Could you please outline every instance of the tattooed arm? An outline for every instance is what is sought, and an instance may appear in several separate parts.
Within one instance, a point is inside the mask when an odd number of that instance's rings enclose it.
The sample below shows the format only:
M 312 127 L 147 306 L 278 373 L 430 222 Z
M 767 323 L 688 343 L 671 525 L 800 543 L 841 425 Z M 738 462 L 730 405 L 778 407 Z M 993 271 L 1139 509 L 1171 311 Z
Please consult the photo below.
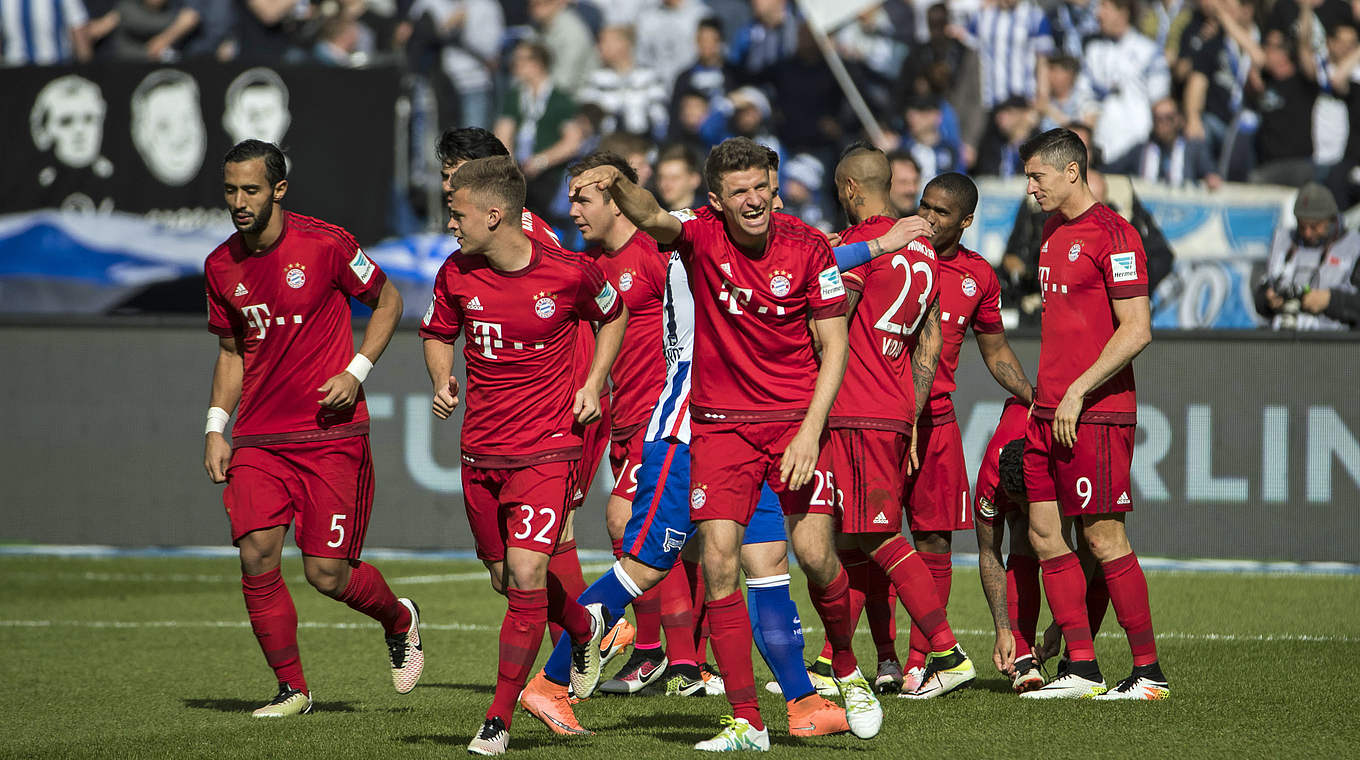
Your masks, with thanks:
M 1007 605 L 1007 583 L 1006 572 L 1001 553 L 1004 534 L 1003 523 L 991 524 L 979 519 L 975 521 L 979 552 L 979 572 L 984 593 L 993 618 L 996 638 L 992 660 L 1000 672 L 1010 675 L 1014 665 L 1015 644 L 1013 635 L 1010 629 Z
M 1003 388 L 1028 405 L 1033 400 L 1033 386 L 1026 376 L 1019 360 L 1010 346 L 1004 333 L 987 334 L 975 331 L 975 336 L 984 361 L 992 375 Z
M 937 298 L 931 305 L 919 328 L 917 335 L 917 345 L 912 355 L 912 370 L 915 398 L 915 419 L 920 419 L 930 394 L 943 344 L 943 339 L 940 322 L 940 306 Z

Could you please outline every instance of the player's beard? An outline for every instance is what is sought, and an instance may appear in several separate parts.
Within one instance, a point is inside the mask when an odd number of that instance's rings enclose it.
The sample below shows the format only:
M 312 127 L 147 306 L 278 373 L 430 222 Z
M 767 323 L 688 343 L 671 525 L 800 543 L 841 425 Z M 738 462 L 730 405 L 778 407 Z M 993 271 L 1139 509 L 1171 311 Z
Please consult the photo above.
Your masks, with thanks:
M 245 234 L 257 234 L 265 230 L 272 218 L 274 204 L 271 200 L 257 213 L 253 215 L 251 224 L 245 228 L 238 227 L 239 231 Z

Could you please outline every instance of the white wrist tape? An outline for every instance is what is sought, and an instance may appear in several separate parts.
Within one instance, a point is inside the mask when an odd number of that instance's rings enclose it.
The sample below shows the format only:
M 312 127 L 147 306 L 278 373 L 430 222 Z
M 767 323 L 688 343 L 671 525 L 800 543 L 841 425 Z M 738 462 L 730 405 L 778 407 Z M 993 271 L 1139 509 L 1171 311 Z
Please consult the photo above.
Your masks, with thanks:
M 207 418 L 205 430 L 205 435 L 212 432 L 223 433 L 231 415 L 226 410 L 219 407 L 210 407 L 207 413 Z
M 364 382 L 375 365 L 366 356 L 361 353 L 357 353 L 345 370 L 358 379 L 360 383 Z

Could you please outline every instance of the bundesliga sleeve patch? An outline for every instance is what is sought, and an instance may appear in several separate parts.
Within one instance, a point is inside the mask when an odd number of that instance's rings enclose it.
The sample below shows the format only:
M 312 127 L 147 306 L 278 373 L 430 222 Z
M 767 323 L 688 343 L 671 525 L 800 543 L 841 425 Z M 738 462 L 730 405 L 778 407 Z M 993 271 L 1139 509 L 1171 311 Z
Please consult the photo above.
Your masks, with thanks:
M 617 300 L 618 294 L 607 280 L 598 294 L 594 296 L 595 303 L 602 313 L 607 314 L 611 311 Z
M 430 324 L 435 311 L 435 302 L 433 297 L 423 318 L 423 324 L 428 327 Z
M 375 270 L 375 266 L 371 260 L 369 260 L 361 249 L 356 248 L 356 256 L 349 262 L 349 266 L 361 283 L 367 285 Z
M 1114 254 L 1110 257 L 1112 281 L 1116 283 L 1138 279 L 1135 253 L 1131 252 Z
M 845 296 L 845 288 L 839 270 L 834 266 L 822 271 L 819 275 L 820 295 L 821 299 L 825 300 Z
M 695 220 L 697 217 L 695 213 L 690 209 L 687 208 L 668 212 L 671 215 L 683 223 Z

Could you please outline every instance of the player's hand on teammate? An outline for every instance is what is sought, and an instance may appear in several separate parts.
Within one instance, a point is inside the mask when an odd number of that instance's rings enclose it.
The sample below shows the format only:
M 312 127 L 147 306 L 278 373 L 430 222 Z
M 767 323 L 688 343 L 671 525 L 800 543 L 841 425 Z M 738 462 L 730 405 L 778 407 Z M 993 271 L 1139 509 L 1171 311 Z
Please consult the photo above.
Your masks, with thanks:
M 834 232 L 827 233 L 828 243 L 833 248 L 841 246 L 842 241 L 840 233 L 832 231 Z
M 780 459 L 780 481 L 786 485 L 789 490 L 799 490 L 812 479 L 819 455 L 819 432 L 800 429 L 787 446 Z
M 205 435 L 205 468 L 210 478 L 213 483 L 225 483 L 227 479 L 227 470 L 231 459 L 232 449 L 222 433 L 210 432 Z
M 1055 411 L 1053 422 L 1053 433 L 1056 440 L 1061 444 L 1070 448 L 1075 445 L 1077 438 L 1077 426 L 1084 400 L 1084 394 L 1074 393 L 1070 387 Z
M 587 386 L 580 389 L 576 392 L 573 404 L 573 414 L 577 422 L 581 424 L 589 424 L 600 420 L 602 416 L 598 392 Z
M 460 402 L 460 389 L 459 382 L 456 377 L 450 376 L 446 385 L 436 390 L 433 397 L 432 410 L 435 415 L 441 419 L 448 419 Z
M 581 190 L 594 184 L 600 192 L 606 191 L 616 183 L 621 176 L 619 170 L 612 166 L 601 166 L 584 171 L 572 180 L 569 189 L 569 197 L 575 199 Z
M 993 660 L 994 664 L 1000 672 L 1008 676 L 1014 676 L 1015 648 L 1015 641 L 1012 632 L 1007 629 L 997 631 L 993 654 Z
M 324 394 L 322 399 L 318 402 L 320 406 L 331 409 L 341 410 L 349 408 L 355 404 L 359 395 L 361 384 L 358 378 L 346 371 L 342 371 L 328 380 L 317 391 Z
M 922 236 L 928 237 L 933 235 L 933 227 L 922 217 L 913 215 L 899 219 L 879 240 L 880 245 L 885 253 L 891 253 L 903 249 L 913 240 Z

